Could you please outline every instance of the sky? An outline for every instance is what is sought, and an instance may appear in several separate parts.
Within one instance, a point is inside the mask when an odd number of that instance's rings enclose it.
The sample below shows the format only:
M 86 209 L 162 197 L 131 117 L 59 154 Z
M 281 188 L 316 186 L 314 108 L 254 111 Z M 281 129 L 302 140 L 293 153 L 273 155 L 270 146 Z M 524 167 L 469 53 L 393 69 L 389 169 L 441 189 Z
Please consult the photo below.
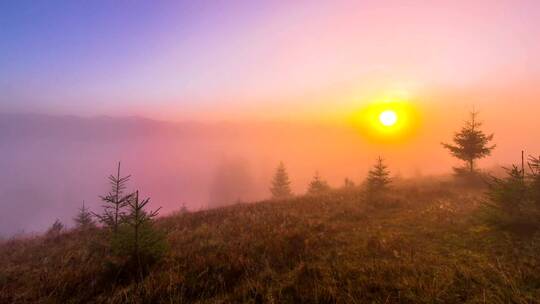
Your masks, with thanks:
M 420 104 L 433 104 L 440 107 L 453 103 L 463 104 L 462 111 L 474 104 L 480 107 L 497 103 L 493 97 L 519 94 L 523 105 L 537 107 L 538 102 L 530 99 L 540 78 L 540 1 L 525 1 L 0 1 L 0 110 L 7 111 L 84 115 L 134 115 L 167 120 L 231 120 L 284 119 L 339 120 L 371 100 L 390 95 L 404 96 Z M 448 101 L 454 95 L 466 95 L 464 99 Z

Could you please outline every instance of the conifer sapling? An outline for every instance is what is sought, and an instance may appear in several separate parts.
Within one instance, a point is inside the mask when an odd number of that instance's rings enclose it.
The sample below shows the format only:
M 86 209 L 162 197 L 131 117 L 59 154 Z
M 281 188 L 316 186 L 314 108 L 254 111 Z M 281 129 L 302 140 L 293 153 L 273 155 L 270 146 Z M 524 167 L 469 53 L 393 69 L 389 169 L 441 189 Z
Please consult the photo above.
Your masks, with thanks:
M 79 212 L 75 218 L 74 219 L 77 228 L 82 229 L 86 229 L 94 227 L 95 225 L 94 221 L 92 217 L 92 213 L 90 212 L 88 208 L 85 207 L 84 201 L 83 200 L 82 206 L 79 210 Z
M 273 199 L 282 199 L 287 198 L 292 196 L 292 192 L 290 187 L 290 183 L 289 177 L 284 164 L 281 161 L 279 165 L 276 170 L 276 171 L 272 180 L 272 184 L 270 189 Z
M 530 156 L 529 159 L 528 164 L 530 171 L 528 177 L 530 181 L 530 189 L 533 201 L 538 206 L 536 207 L 540 208 L 540 156 L 536 157 Z
M 347 178 L 345 178 L 344 181 L 344 188 L 352 188 L 356 185 L 355 184 L 351 179 Z
M 122 221 L 117 234 L 113 237 L 113 249 L 119 256 L 128 257 L 128 264 L 134 264 L 139 271 L 144 270 L 145 266 L 156 260 L 161 256 L 165 249 L 165 244 L 164 237 L 153 228 L 153 219 L 157 216 L 160 209 L 152 211 L 146 211 L 145 208 L 150 201 L 149 197 L 143 200 L 139 200 L 139 192 L 137 191 L 126 198 L 127 206 L 127 212 L 122 215 Z
M 313 179 L 309 184 L 307 193 L 311 195 L 317 195 L 321 194 L 330 190 L 330 187 L 326 181 L 321 178 L 318 172 L 316 172 Z
M 123 215 L 123 208 L 126 206 L 129 195 L 124 196 L 124 192 L 126 188 L 126 185 L 130 178 L 130 175 L 122 177 L 120 171 L 121 165 L 119 161 L 116 175 L 110 175 L 108 179 L 111 186 L 111 191 L 105 196 L 101 196 L 102 201 L 105 202 L 104 209 L 102 214 L 93 214 L 98 218 L 100 222 L 111 228 L 116 233 Z
M 474 111 L 470 113 L 471 118 L 466 122 L 464 127 L 459 132 L 455 134 L 453 139 L 454 144 L 442 143 L 443 147 L 449 150 L 452 155 L 457 158 L 464 161 L 466 164 L 464 168 L 454 168 L 457 174 L 461 174 L 466 173 L 473 174 L 476 172 L 475 165 L 475 161 L 490 155 L 492 150 L 495 148 L 495 145 L 489 145 L 489 142 L 493 140 L 494 134 L 486 135 L 480 128 L 483 124 L 477 120 L 478 112 Z
M 367 180 L 367 186 L 368 192 L 372 193 L 381 192 L 387 189 L 389 184 L 391 183 L 390 172 L 384 162 L 383 158 L 379 157 L 376 163 L 370 171 L 369 169 Z

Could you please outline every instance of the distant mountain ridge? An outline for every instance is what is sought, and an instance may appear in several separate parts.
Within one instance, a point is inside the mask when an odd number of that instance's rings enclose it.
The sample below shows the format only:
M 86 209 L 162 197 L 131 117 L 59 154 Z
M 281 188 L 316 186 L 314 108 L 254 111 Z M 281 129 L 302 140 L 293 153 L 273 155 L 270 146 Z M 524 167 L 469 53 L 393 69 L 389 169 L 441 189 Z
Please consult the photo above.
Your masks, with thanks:
M 84 140 L 106 139 L 120 139 L 126 136 L 143 136 L 173 128 L 174 124 L 138 117 L 113 117 L 105 116 L 91 117 L 69 116 L 58 116 L 43 114 L 14 114 L 0 113 L 0 139 L 31 139 L 36 138 Z

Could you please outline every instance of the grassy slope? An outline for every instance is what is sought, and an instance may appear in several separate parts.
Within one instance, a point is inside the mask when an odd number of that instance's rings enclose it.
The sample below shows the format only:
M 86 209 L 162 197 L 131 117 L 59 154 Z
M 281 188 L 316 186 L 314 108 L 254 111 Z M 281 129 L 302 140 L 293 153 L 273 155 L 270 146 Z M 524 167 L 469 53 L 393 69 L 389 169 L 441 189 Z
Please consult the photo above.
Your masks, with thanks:
M 382 208 L 369 207 L 358 191 L 337 191 L 321 197 L 301 197 L 281 202 L 261 202 L 167 217 L 159 220 L 157 226 L 166 231 L 170 249 L 167 255 L 142 282 L 124 281 L 108 271 L 104 236 L 99 230 L 91 233 L 69 232 L 56 239 L 39 238 L 12 241 L 0 246 L 0 303 L 9 302 L 151 302 L 183 303 L 190 302 L 213 303 L 217 302 L 320 303 L 332 302 L 349 303 L 533 303 L 540 298 L 540 236 L 517 237 L 490 230 L 475 219 L 478 193 L 434 185 L 424 186 L 402 186 L 391 195 L 399 202 L 398 206 Z

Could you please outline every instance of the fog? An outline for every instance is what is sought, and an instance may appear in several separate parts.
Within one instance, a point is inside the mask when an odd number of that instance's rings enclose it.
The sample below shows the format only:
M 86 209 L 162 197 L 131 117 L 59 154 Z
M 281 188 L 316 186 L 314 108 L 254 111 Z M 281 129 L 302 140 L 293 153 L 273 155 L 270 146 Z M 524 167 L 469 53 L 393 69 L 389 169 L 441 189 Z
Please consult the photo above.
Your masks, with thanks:
M 399 146 L 379 145 L 367 142 L 354 127 L 343 124 L 268 122 L 249 123 L 245 122 L 228 123 L 164 122 L 134 117 L 115 118 L 109 117 L 95 117 L 55 116 L 24 114 L 0 114 L 0 235 L 6 236 L 18 233 L 43 232 L 57 217 L 68 226 L 72 226 L 72 219 L 83 202 L 95 212 L 99 212 L 101 204 L 99 196 L 108 192 L 107 177 L 115 171 L 117 162 L 121 161 L 123 174 L 132 174 L 128 190 L 140 190 L 141 195 L 151 198 L 152 208 L 162 206 L 161 216 L 179 209 L 184 202 L 191 211 L 234 203 L 261 200 L 269 197 L 268 189 L 273 171 L 280 161 L 284 162 L 291 178 L 293 191 L 297 194 L 304 193 L 311 177 L 317 171 L 334 187 L 342 186 L 345 176 L 360 184 L 377 156 L 383 155 L 395 175 L 412 176 L 449 173 L 452 165 L 458 164 L 440 147 L 440 142 L 451 138 L 453 128 L 462 122 L 432 133 L 429 129 Z M 481 164 L 491 166 L 510 160 L 513 150 L 502 146 L 506 154 L 498 154 Z

